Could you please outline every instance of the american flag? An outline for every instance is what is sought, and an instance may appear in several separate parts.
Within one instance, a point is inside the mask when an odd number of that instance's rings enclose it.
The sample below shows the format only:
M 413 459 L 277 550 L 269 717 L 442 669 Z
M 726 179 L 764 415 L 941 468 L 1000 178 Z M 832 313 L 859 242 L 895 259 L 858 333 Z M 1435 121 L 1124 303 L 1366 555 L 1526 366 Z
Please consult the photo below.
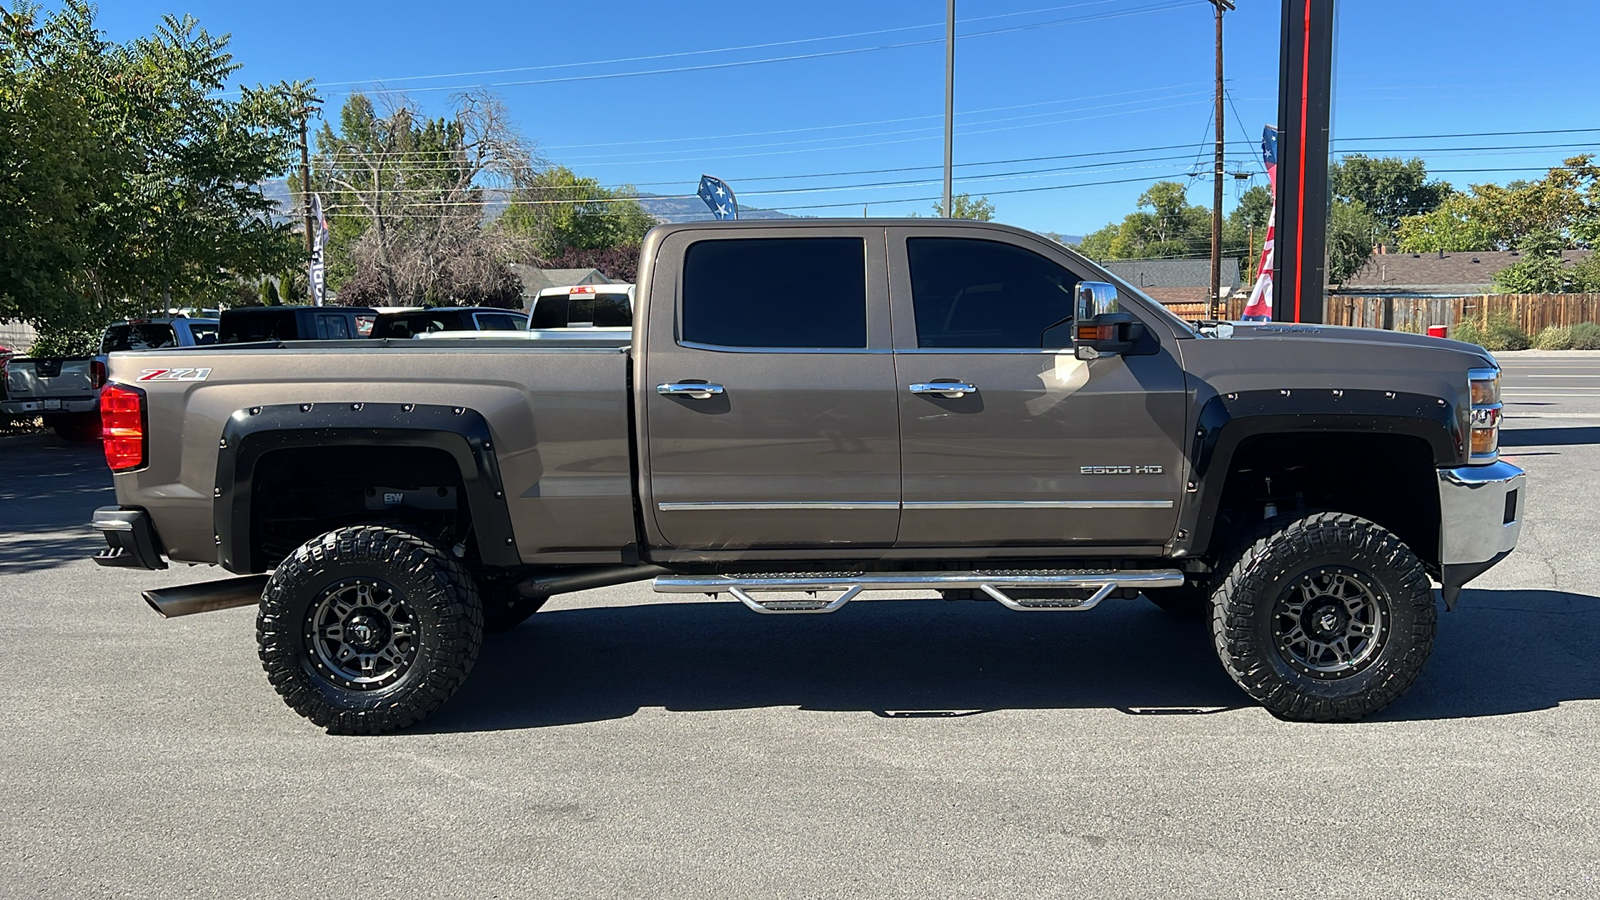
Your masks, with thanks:
M 1272 275 L 1275 239 L 1276 184 L 1278 130 L 1272 126 L 1266 126 L 1263 131 L 1262 150 L 1273 202 L 1265 238 L 1259 261 L 1257 279 L 1243 313 L 1245 319 L 1271 320 L 1272 315 L 1272 300 L 1273 288 Z

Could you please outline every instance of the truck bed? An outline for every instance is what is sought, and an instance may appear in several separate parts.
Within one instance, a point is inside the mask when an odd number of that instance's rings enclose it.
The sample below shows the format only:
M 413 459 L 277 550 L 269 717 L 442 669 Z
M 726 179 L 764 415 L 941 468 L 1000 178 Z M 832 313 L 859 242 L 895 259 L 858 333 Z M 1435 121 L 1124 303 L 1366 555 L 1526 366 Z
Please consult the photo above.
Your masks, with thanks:
M 474 410 L 490 423 L 518 555 L 524 562 L 567 563 L 615 561 L 634 539 L 628 415 L 628 348 L 482 339 L 473 341 L 311 341 L 112 354 L 109 361 L 112 382 L 144 390 L 148 440 L 145 468 L 115 479 L 119 505 L 147 509 L 168 555 L 174 560 L 201 563 L 220 562 L 212 506 L 219 479 L 220 442 L 230 418 L 265 406 L 315 409 L 317 415 L 359 415 L 357 405 L 397 404 Z

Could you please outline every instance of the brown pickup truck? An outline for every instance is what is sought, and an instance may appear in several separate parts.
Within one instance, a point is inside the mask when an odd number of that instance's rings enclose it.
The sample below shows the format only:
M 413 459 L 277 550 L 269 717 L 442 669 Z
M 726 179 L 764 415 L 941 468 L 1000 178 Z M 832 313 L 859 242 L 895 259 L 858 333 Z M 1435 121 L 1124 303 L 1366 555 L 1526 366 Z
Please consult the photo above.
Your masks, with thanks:
M 1347 720 L 1388 706 L 1416 680 L 1433 645 L 1437 581 L 1445 604 L 1516 545 L 1525 494 L 1522 471 L 1498 459 L 1498 366 L 1482 348 L 1444 340 L 1366 330 L 1282 324 L 1188 324 L 1070 250 L 1018 229 L 976 222 L 866 219 L 700 223 L 658 227 L 644 240 L 632 337 L 609 345 L 520 340 L 283 342 L 112 356 L 102 415 L 119 505 L 96 512 L 104 565 L 164 568 L 167 560 L 218 565 L 240 577 L 145 594 L 165 616 L 258 603 L 258 648 L 271 682 L 293 709 L 332 732 L 376 732 L 413 724 L 443 704 L 472 669 L 484 631 L 516 626 L 553 594 L 654 578 L 656 591 L 730 595 L 761 614 L 827 614 L 865 592 L 896 591 L 995 601 L 1030 615 L 1078 611 L 1142 595 L 1174 613 L 1208 618 L 1223 666 L 1246 693 L 1286 719 Z

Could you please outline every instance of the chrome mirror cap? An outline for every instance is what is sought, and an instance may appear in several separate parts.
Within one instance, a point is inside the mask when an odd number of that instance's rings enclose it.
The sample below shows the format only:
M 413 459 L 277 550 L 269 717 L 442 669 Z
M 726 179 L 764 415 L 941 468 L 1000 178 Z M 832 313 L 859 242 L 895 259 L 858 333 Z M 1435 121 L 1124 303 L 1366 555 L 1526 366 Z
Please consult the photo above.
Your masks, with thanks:
M 1120 312 L 1120 306 L 1116 287 L 1108 282 L 1083 281 L 1078 284 L 1076 291 L 1076 319 L 1081 323 L 1090 321 L 1099 315 Z

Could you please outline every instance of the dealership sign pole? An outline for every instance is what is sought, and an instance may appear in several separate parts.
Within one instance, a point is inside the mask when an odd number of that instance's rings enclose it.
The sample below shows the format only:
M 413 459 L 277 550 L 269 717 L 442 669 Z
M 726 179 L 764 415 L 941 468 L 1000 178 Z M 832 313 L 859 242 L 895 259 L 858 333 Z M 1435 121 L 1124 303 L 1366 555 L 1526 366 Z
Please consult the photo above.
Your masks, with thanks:
M 1331 80 L 1335 0 L 1283 0 L 1280 64 L 1277 195 L 1275 205 L 1274 320 L 1320 324 L 1324 317 L 1325 264 L 1328 200 L 1329 129 L 1332 89 Z

